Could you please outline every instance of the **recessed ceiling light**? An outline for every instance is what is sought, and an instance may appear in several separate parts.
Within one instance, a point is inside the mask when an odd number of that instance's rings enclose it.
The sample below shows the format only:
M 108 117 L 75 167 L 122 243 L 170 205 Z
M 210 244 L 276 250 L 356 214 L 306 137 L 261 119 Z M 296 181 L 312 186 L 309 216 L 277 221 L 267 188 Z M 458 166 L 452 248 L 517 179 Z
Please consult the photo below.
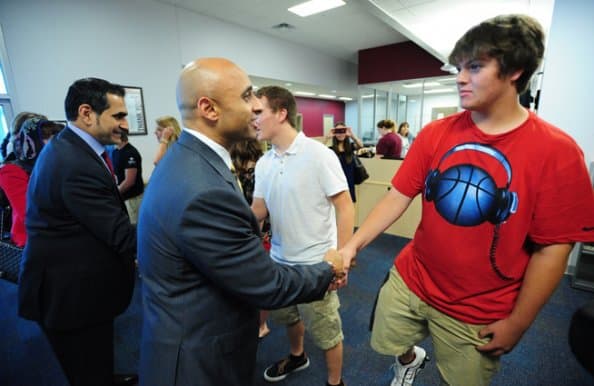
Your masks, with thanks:
M 287 10 L 298 15 L 302 17 L 306 17 L 315 14 L 331 9 L 342 6 L 346 4 L 343 0 L 310 0 L 292 7 Z
M 323 94 L 318 94 L 319 97 L 326 98 L 331 98 L 333 99 L 337 97 L 335 95 Z
M 366 99 L 375 97 L 374 96 L 374 94 L 367 94 L 369 95 L 365 95 L 361 96 L 361 98 Z
M 308 96 L 315 96 L 315 93 L 303 91 L 295 91 L 294 93 L 295 95 Z
M 292 83 L 287 82 L 286 84 L 285 82 L 285 86 L 289 87 L 292 86 Z
M 352 101 L 353 99 L 349 97 L 340 97 L 337 99 L 344 101 Z

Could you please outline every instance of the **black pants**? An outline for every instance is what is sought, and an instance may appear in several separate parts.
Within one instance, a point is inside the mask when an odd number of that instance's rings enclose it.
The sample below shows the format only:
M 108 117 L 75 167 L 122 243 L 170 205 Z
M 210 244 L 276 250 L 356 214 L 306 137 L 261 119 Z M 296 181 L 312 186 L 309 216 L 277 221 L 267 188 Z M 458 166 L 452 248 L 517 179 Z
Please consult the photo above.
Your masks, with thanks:
M 113 382 L 113 320 L 104 324 L 75 330 L 59 331 L 41 326 L 71 386 L 111 386 Z

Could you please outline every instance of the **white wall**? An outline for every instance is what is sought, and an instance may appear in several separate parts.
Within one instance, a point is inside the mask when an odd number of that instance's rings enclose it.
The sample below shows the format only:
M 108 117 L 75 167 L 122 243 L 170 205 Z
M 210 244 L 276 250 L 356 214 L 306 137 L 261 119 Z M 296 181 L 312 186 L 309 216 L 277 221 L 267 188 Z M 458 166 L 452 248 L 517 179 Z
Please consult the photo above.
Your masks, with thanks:
M 544 119 L 556 125 L 572 136 L 577 142 L 583 151 L 588 164 L 594 160 L 594 140 L 593 119 L 590 115 L 593 105 L 591 93 L 594 82 L 594 51 L 591 40 L 594 36 L 594 25 L 591 20 L 594 10 L 594 1 L 572 0 L 557 0 L 554 7 L 553 16 L 547 48 L 538 114 Z M 573 250 L 568 263 L 568 272 L 572 272 L 575 266 L 577 258 L 577 249 Z
M 132 136 L 130 140 L 142 154 L 145 181 L 149 177 L 157 144 L 152 134 L 155 118 L 162 115 L 178 115 L 175 100 L 175 85 L 182 65 L 198 57 L 207 56 L 222 56 L 230 58 L 252 75 L 326 86 L 332 89 L 354 88 L 357 80 L 356 66 L 305 47 L 214 19 L 171 5 L 149 0 L 52 0 L 22 0 L 18 1 L 0 1 L 0 19 L 15 86 L 15 111 L 28 110 L 43 113 L 54 119 L 64 119 L 63 102 L 68 86 L 76 79 L 89 76 L 99 77 L 125 85 L 143 87 L 149 136 Z
M 594 161 L 594 134 L 592 113 L 593 101 L 591 93 L 594 86 L 594 52 L 592 40 L 594 36 L 594 24 L 591 19 L 594 14 L 594 1 L 574 0 L 559 0 L 555 2 L 551 27 L 547 48 L 538 114 L 544 119 L 563 129 L 575 139 L 585 153 L 587 163 Z

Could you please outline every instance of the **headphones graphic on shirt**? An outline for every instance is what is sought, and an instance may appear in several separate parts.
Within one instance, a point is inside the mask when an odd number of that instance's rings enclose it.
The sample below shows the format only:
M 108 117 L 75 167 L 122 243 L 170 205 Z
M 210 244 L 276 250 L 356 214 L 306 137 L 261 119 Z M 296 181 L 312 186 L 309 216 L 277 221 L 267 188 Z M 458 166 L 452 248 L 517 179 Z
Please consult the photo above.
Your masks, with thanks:
M 435 203 L 435 208 L 442 217 L 452 224 L 463 226 L 475 226 L 487 221 L 493 224 L 500 224 L 507 220 L 511 214 L 516 212 L 518 205 L 518 197 L 516 193 L 508 191 L 512 180 L 512 171 L 510 163 L 502 153 L 493 147 L 477 143 L 464 143 L 454 147 L 446 152 L 441 158 L 436 168 L 430 171 L 426 178 L 424 196 L 427 201 Z M 483 169 L 477 166 L 468 164 L 460 164 L 452 166 L 442 172 L 439 168 L 446 159 L 453 154 L 461 151 L 476 151 L 490 156 L 497 160 L 505 169 L 507 176 L 507 181 L 505 187 L 501 188 L 496 185 L 492 176 Z

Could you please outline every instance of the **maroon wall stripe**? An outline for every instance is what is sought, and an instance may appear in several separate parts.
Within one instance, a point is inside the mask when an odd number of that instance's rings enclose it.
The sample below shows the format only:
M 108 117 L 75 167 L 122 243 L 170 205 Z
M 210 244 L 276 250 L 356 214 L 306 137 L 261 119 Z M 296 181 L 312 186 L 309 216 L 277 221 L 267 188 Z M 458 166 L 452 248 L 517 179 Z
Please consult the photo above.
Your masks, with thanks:
M 447 75 L 447 73 L 439 69 L 444 64 L 411 41 L 406 42 L 398 43 L 384 46 L 360 50 L 358 54 L 358 84 L 384 82 L 429 77 Z

